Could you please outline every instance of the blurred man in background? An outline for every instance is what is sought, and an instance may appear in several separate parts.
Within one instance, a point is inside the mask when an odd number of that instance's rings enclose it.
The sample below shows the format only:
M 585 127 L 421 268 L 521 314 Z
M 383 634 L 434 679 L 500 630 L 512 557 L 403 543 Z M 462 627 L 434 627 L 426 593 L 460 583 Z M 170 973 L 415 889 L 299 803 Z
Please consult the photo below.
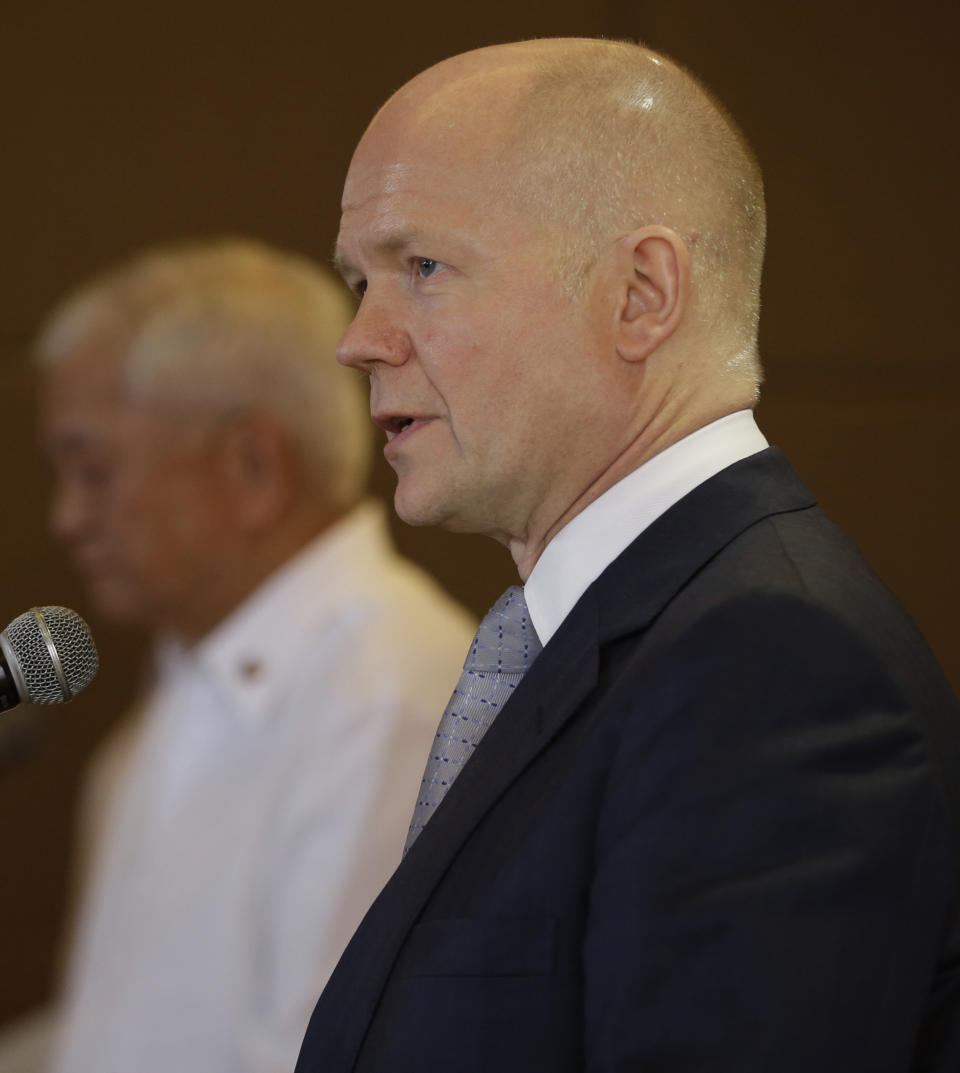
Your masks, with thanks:
M 156 634 L 153 678 L 135 713 L 105 750 L 90 788 L 90 865 L 61 1008 L 56 1015 L 52 1065 L 56 1073 L 270 1073 L 292 1069 L 312 1003 L 365 909 L 397 863 L 428 743 L 473 631 L 470 621 L 427 577 L 392 551 L 380 507 L 363 499 L 370 461 L 365 402 L 359 379 L 334 364 L 334 343 L 349 319 L 349 303 L 331 277 L 301 259 L 243 240 L 153 250 L 82 288 L 49 318 L 37 346 L 43 373 L 42 435 L 57 475 L 52 526 L 73 557 L 100 615 Z

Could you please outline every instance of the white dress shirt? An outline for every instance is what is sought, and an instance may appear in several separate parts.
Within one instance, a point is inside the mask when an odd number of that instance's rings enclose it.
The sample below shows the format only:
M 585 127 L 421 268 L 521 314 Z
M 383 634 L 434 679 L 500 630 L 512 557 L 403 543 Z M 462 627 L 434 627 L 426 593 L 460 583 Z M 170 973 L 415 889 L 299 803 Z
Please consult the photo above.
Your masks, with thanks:
M 547 545 L 527 579 L 524 594 L 533 625 L 542 644 L 546 644 L 589 586 L 622 551 L 659 517 L 693 489 L 728 466 L 769 446 L 756 424 L 752 412 L 746 409 L 717 420 L 680 440 L 630 473 L 573 518 Z
M 191 651 L 163 644 L 158 655 L 158 677 L 131 738 L 118 744 L 102 765 L 108 804 L 73 953 L 54 1070 L 64 1073 L 290 1073 L 316 998 L 367 908 L 398 862 L 430 744 L 476 625 L 421 572 L 391 551 L 380 509 L 367 503 L 329 530 L 258 589 L 233 615 Z

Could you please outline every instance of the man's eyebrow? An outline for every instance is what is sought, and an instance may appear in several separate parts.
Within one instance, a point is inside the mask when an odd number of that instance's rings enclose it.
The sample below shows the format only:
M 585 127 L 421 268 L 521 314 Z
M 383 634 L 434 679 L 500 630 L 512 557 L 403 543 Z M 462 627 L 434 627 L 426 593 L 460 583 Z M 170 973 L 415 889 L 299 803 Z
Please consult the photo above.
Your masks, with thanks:
M 413 228 L 405 228 L 387 233 L 375 240 L 372 247 L 375 253 L 387 253 L 396 252 L 410 247 L 423 239 L 423 234 L 420 230 Z M 347 255 L 338 248 L 333 252 L 332 264 L 342 277 L 357 271 Z
M 54 432 L 42 438 L 42 446 L 49 452 L 58 454 L 67 453 L 87 453 L 101 445 L 84 429 L 66 429 Z

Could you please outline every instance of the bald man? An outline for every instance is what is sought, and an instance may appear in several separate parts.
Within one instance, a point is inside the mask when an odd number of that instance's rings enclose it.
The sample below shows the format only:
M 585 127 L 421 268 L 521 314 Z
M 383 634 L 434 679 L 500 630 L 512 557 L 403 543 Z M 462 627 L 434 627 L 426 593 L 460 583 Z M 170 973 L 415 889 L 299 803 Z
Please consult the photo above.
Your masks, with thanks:
M 960 1068 L 960 717 L 950 689 L 914 626 L 753 422 L 760 373 L 756 337 L 765 214 L 759 168 L 730 118 L 685 71 L 643 47 L 594 41 L 542 41 L 472 52 L 435 66 L 401 89 L 376 116 L 357 148 L 345 184 L 337 260 L 360 306 L 339 347 L 340 361 L 369 375 L 372 417 L 388 434 L 384 452 L 397 474 L 396 511 L 409 522 L 489 534 L 511 549 L 521 583 L 487 617 L 431 750 L 402 863 L 365 918 L 318 1003 L 302 1049 L 297 1073 L 402 1073 L 415 1070 L 625 1073 L 947 1073 Z

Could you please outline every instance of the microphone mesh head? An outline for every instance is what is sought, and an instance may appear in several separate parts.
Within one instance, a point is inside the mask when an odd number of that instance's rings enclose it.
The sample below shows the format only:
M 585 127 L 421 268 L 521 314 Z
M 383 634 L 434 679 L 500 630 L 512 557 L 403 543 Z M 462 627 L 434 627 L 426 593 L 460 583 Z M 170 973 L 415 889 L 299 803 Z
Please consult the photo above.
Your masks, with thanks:
M 68 700 L 90 683 L 98 670 L 99 658 L 89 627 L 82 617 L 71 609 L 55 606 L 32 609 L 18 616 L 2 631 L 16 659 L 28 694 L 21 698 L 35 704 L 57 704 Z M 41 627 L 41 618 L 46 623 L 70 692 L 64 691 Z

